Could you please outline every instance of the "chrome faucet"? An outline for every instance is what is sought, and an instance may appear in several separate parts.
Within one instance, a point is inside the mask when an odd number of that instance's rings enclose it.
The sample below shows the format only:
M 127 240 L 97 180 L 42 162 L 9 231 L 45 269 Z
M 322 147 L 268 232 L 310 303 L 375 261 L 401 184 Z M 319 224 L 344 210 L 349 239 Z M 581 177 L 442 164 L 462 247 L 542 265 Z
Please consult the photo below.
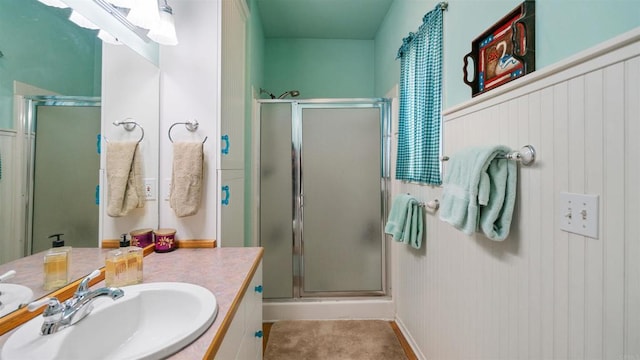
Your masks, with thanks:
M 96 270 L 88 276 L 84 278 L 81 282 L 72 298 L 62 303 L 56 298 L 46 298 L 32 303 L 28 305 L 28 311 L 34 311 L 44 305 L 48 306 L 43 312 L 44 321 L 41 328 L 41 335 L 48 335 L 73 325 L 85 318 L 93 309 L 93 301 L 97 298 L 107 296 L 114 300 L 124 296 L 124 291 L 118 288 L 101 288 L 90 291 L 88 282 L 100 274 L 100 270 Z

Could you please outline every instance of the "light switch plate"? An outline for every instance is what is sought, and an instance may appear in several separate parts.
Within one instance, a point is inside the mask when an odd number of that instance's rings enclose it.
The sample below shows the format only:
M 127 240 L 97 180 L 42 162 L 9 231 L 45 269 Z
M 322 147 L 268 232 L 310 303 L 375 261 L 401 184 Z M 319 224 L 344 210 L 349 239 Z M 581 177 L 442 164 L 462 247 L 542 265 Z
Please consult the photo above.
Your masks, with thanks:
M 147 201 L 151 201 L 156 200 L 157 189 L 156 180 L 155 178 L 145 178 L 144 181 L 144 186 L 145 198 Z
M 597 239 L 598 235 L 599 211 L 599 199 L 598 195 L 580 194 L 561 192 L 559 198 L 558 212 L 560 229 L 569 232 Z

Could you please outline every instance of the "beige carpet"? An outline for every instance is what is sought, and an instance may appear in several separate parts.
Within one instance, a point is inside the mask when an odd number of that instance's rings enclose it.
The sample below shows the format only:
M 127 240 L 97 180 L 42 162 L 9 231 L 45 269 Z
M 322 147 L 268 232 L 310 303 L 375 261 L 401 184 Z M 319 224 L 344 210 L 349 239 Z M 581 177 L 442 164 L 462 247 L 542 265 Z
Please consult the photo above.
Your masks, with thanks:
M 377 360 L 407 360 L 406 356 L 397 337 L 388 321 L 368 320 L 340 320 L 322 321 L 303 320 L 299 321 L 281 321 L 274 323 L 271 328 L 263 360 Z

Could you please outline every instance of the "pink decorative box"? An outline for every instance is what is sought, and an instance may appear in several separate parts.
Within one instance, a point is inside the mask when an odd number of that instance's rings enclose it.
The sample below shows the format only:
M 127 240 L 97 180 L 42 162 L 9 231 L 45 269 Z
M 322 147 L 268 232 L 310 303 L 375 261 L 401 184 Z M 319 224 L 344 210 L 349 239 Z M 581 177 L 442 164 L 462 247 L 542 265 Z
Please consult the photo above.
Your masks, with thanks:
M 175 239 L 176 229 L 167 228 L 163 229 L 153 230 L 154 236 L 155 252 L 168 252 L 172 251 L 176 249 L 176 244 Z
M 142 229 L 134 230 L 130 232 L 131 238 L 131 246 L 135 246 L 143 248 L 153 243 L 153 230 L 149 228 L 150 229 Z

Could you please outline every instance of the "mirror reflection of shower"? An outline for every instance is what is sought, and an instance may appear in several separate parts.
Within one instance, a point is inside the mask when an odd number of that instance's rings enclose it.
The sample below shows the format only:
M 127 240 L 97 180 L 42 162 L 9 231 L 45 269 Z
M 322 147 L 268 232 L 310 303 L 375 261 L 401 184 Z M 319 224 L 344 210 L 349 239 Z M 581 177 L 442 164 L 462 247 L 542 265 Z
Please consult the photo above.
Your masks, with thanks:
M 290 90 L 283 93 L 277 97 L 272 93 L 266 89 L 260 88 L 260 94 L 266 94 L 272 99 L 283 99 L 287 97 L 287 96 L 296 97 L 300 95 L 300 92 L 297 90 Z

